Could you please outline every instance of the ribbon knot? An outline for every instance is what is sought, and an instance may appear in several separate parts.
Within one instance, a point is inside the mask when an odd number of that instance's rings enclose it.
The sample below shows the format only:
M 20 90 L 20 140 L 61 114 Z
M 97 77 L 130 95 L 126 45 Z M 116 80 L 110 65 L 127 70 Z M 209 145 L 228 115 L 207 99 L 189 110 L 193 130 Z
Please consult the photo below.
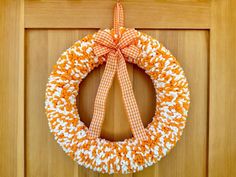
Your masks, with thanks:
M 137 37 L 137 31 L 134 29 L 127 29 L 124 33 L 119 40 L 117 44 L 116 43 L 114 40 L 113 36 L 109 33 L 105 31 L 99 31 L 96 36 L 95 38 L 95 42 L 94 51 L 95 55 L 100 57 L 109 53 L 114 50 L 117 51 L 119 51 L 127 57 L 136 58 L 138 57 L 139 53 L 139 49 L 133 44 L 135 41 Z
M 105 105 L 107 96 L 109 91 L 112 84 L 113 79 L 116 73 L 121 87 L 122 96 L 128 117 L 132 132 L 135 138 L 142 140 L 147 139 L 144 127 L 142 123 L 141 118 L 138 107 L 134 95 L 131 82 L 128 73 L 125 61 L 125 57 L 130 57 L 133 59 L 137 58 L 139 54 L 139 50 L 137 46 L 134 45 L 135 40 L 137 37 L 137 31 L 134 29 L 127 29 L 120 37 L 119 29 L 123 24 L 123 10 L 121 5 L 118 2 L 115 11 L 114 28 L 115 34 L 119 38 L 114 38 L 111 34 L 105 31 L 99 31 L 96 35 L 95 40 L 94 51 L 95 55 L 99 57 L 107 55 L 106 66 L 98 88 L 97 94 L 95 100 L 93 116 L 92 120 L 90 125 L 88 134 L 90 138 L 97 138 L 100 136 L 102 124 L 104 119 L 105 111 Z

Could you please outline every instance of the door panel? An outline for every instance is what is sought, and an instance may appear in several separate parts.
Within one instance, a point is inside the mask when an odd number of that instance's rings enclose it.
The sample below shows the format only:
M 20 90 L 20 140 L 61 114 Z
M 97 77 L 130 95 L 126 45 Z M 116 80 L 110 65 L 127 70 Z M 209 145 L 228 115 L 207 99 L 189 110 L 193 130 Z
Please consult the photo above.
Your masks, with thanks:
M 96 31 L 96 29 L 73 30 L 59 29 L 30 29 L 26 31 L 26 96 L 26 176 L 48 176 L 52 177 L 57 176 L 72 176 L 89 174 L 98 175 L 98 174 L 77 166 L 63 151 L 53 139 L 53 137 L 49 132 L 46 116 L 44 112 L 44 101 L 45 87 L 48 76 L 61 53 L 73 44 L 77 40 L 88 34 Z M 190 85 L 192 103 L 191 104 L 187 125 L 181 140 L 171 152 L 155 166 L 146 169 L 142 172 L 134 174 L 132 176 L 140 176 L 148 174 L 150 176 L 186 176 L 190 173 L 194 176 L 206 176 L 207 142 L 207 126 L 208 118 L 207 113 L 208 91 L 208 31 L 204 30 L 141 30 L 144 32 L 158 39 L 175 55 L 183 67 Z M 105 121 L 103 125 L 102 136 L 111 140 L 120 140 L 130 137 L 131 133 L 123 105 L 120 88 L 116 78 L 108 97 Z M 144 124 L 148 125 L 154 112 L 155 100 L 155 93 L 150 79 L 144 73 L 141 69 L 129 64 L 128 68 L 134 91 Z M 78 107 L 81 118 L 88 126 L 91 120 L 93 104 L 97 89 L 104 66 L 101 66 L 90 74 L 81 84 L 80 94 L 78 98 Z
M 156 165 L 148 168 L 141 172 L 127 175 L 112 175 L 114 176 L 183 177 L 195 176 L 222 177 L 236 177 L 236 150 L 235 131 L 236 121 L 234 112 L 236 103 L 235 82 L 236 61 L 235 57 L 236 35 L 235 0 L 227 0 L 126 0 L 121 2 L 124 6 L 127 27 L 135 27 L 159 39 L 177 58 L 183 67 L 190 85 L 191 97 L 191 103 L 188 121 L 182 138 L 171 152 Z M 72 177 L 96 177 L 109 175 L 96 173 L 79 166 L 67 157 L 54 140 L 48 129 L 47 121 L 44 111 L 44 103 L 45 85 L 49 74 L 59 55 L 75 41 L 88 33 L 92 33 L 100 28 L 110 28 L 112 24 L 112 17 L 115 1 L 107 0 L 82 0 L 78 1 L 70 0 L 46 0 L 42 1 L 24 0 L 0 0 L 0 80 L 0 155 L 0 176 L 7 177 L 61 177 L 65 176 Z M 123 122 L 127 123 L 126 118 L 118 115 L 123 115 L 123 104 L 120 98 L 120 90 L 118 82 L 114 81 L 113 86 L 109 94 L 108 108 L 106 114 L 106 118 L 103 128 L 103 137 L 115 140 L 130 136 L 129 125 L 121 126 Z M 142 71 L 136 67 L 129 65 L 129 72 L 145 126 L 150 120 L 153 108 L 153 90 L 151 82 Z M 91 73 L 81 85 L 81 94 L 78 98 L 78 107 L 83 120 L 88 124 L 96 91 L 104 66 Z M 140 96 L 142 92 L 140 85 L 146 89 L 144 98 Z
M 52 0 L 38 1 L 26 0 L 25 5 L 25 27 L 28 28 L 107 28 L 112 26 L 112 17 L 114 5 L 116 1 L 106 0 L 88 0 L 72 1 Z M 125 12 L 125 19 L 126 27 L 147 28 L 170 28 L 174 29 L 178 28 L 205 29 L 210 28 L 210 5 L 209 0 L 159 0 L 161 1 L 153 0 L 127 0 L 122 2 Z

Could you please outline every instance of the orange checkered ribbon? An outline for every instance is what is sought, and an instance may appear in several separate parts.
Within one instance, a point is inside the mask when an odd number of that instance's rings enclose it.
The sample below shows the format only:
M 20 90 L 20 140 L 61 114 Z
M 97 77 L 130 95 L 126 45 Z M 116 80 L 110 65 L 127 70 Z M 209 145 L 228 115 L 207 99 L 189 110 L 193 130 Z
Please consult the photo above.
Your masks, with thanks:
M 115 38 L 109 33 L 105 31 L 100 31 L 96 34 L 95 41 L 94 52 L 97 57 L 107 55 L 107 60 L 105 68 L 98 90 L 95 101 L 93 116 L 89 129 L 88 135 L 92 138 L 97 138 L 100 136 L 102 124 L 104 119 L 105 111 L 105 105 L 107 96 L 113 80 L 116 73 L 117 72 L 118 79 L 121 87 L 122 95 L 131 128 L 133 134 L 136 139 L 142 140 L 146 139 L 146 135 L 144 127 L 142 123 L 140 115 L 133 91 L 132 86 L 128 73 L 124 57 L 130 57 L 134 59 L 138 57 L 139 53 L 139 49 L 133 44 L 137 36 L 136 30 L 132 29 L 126 30 L 120 37 L 119 31 L 119 27 L 123 26 L 123 10 L 121 4 L 118 2 L 115 8 L 114 19 L 114 29 L 117 39 Z

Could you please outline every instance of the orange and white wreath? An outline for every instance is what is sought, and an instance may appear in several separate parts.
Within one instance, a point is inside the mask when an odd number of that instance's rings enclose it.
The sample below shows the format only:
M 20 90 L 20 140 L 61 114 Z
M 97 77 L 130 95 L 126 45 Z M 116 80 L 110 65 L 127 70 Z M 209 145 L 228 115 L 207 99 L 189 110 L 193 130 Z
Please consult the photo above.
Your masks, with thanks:
M 118 2 L 115 8 L 114 30 L 102 30 L 92 35 L 88 35 L 77 42 L 63 53 L 57 62 L 49 78 L 46 90 L 46 98 L 45 107 L 50 129 L 56 140 L 67 154 L 80 165 L 103 173 L 130 173 L 139 171 L 154 164 L 167 154 L 175 145 L 180 138 L 185 125 L 190 102 L 190 97 L 187 80 L 182 69 L 176 59 L 161 43 L 147 35 L 132 29 L 123 28 L 123 10 L 121 4 Z M 105 111 L 105 103 L 107 94 L 111 86 L 115 74 L 117 74 L 120 84 L 123 98 L 132 132 L 134 137 L 123 141 L 113 142 L 99 138 Z M 155 114 L 150 124 L 145 128 L 142 123 L 137 105 L 127 71 L 125 61 L 138 65 L 141 68 L 149 75 L 153 83 L 156 93 L 156 105 Z M 76 104 L 76 99 L 81 81 L 95 68 L 106 62 L 105 70 L 100 83 L 95 101 L 92 120 L 89 128 L 81 121 Z

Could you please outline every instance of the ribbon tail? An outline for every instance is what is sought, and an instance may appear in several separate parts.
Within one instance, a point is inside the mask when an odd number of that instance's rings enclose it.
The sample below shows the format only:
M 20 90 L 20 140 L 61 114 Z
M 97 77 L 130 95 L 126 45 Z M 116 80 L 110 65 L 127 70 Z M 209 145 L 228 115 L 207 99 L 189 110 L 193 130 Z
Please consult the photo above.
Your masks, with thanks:
M 131 81 L 130 81 L 126 65 L 125 61 L 122 54 L 120 52 L 117 67 L 117 72 L 118 78 L 121 88 L 123 100 L 125 105 L 126 111 L 128 115 L 129 121 L 133 135 L 134 135 L 134 137 L 140 140 L 146 140 L 147 138 L 143 124 L 141 118 L 137 103 L 133 92 Z
M 92 120 L 89 127 L 88 136 L 91 138 L 97 138 L 99 137 L 101 132 L 102 126 L 104 120 L 105 110 L 106 99 L 110 89 L 116 72 L 117 66 L 117 59 L 115 53 L 111 53 L 113 52 L 109 53 L 105 69 L 100 82 L 95 100 L 94 106 L 94 110 Z

